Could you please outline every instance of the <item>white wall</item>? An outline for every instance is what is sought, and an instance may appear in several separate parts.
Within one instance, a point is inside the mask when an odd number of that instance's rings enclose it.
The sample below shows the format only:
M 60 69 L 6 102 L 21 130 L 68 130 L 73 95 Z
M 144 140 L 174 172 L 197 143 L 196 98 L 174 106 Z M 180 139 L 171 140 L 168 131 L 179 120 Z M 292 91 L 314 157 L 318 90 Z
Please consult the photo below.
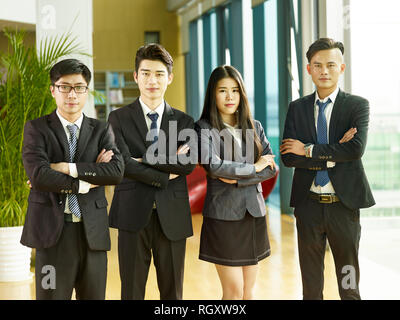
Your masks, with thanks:
M 31 24 L 36 24 L 36 0 L 0 0 L 0 20 L 14 21 L 17 22 Z

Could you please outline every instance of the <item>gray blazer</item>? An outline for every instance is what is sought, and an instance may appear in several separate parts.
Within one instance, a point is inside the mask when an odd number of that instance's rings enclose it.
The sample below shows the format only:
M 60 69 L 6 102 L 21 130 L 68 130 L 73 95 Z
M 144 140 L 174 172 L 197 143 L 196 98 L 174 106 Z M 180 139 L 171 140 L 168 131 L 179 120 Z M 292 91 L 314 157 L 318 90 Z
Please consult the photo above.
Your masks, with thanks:
M 261 217 L 266 214 L 265 203 L 262 193 L 262 187 L 261 182 L 275 176 L 276 171 L 268 167 L 258 173 L 255 171 L 254 162 L 249 157 L 253 152 L 249 152 L 243 153 L 246 148 L 246 143 L 243 139 L 241 149 L 235 140 L 231 135 L 231 140 L 234 146 L 233 151 L 224 149 L 224 141 L 219 138 L 220 134 L 216 129 L 212 129 L 211 125 L 205 120 L 198 120 L 195 125 L 198 136 L 199 146 L 200 163 L 207 172 L 207 190 L 203 212 L 203 216 L 221 220 L 233 221 L 242 219 L 245 215 L 247 210 L 253 217 Z M 261 124 L 258 120 L 254 120 L 255 128 L 256 132 L 260 138 L 263 150 L 262 155 L 273 154 Z M 218 179 L 218 177 L 237 180 L 238 184 L 228 184 Z M 248 156 L 240 158 L 240 153 Z

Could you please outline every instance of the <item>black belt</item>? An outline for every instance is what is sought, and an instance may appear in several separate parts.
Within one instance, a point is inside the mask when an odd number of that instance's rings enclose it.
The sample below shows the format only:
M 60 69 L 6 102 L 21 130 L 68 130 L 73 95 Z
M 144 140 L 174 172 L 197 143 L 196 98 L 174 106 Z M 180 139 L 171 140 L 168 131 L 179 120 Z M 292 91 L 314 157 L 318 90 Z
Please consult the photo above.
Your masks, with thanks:
M 334 194 L 319 194 L 312 192 L 310 192 L 310 197 L 311 199 L 319 201 L 319 203 L 330 204 L 328 203 L 340 202 L 340 199 Z

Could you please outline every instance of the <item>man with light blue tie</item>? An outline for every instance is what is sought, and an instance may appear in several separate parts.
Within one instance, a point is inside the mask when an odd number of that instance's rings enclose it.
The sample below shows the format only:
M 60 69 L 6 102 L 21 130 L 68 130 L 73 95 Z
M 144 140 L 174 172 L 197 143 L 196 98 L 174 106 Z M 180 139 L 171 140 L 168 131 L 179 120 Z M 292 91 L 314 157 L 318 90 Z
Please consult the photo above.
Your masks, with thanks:
M 290 103 L 286 119 L 282 144 L 280 148 L 282 160 L 286 167 L 295 167 L 291 197 L 291 204 L 295 209 L 300 264 L 302 277 L 304 299 L 323 299 L 324 259 L 327 238 L 330 245 L 335 263 L 338 286 L 341 299 L 360 299 L 358 251 L 361 229 L 359 221 L 360 208 L 372 207 L 375 203 L 363 167 L 361 159 L 366 147 L 369 116 L 369 102 L 364 98 L 346 93 L 339 89 L 338 82 L 345 69 L 343 58 L 344 49 L 343 44 L 328 38 L 322 38 L 312 43 L 307 52 L 308 65 L 307 69 L 317 90 L 312 94 L 299 99 Z

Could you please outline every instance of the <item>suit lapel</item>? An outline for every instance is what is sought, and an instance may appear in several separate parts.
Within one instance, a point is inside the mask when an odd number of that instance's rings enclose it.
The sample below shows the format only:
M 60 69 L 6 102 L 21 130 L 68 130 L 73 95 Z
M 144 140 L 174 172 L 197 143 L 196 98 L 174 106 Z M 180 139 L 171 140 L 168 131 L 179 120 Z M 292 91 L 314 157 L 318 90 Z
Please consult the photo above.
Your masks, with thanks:
M 63 158 L 65 162 L 69 162 L 69 145 L 68 143 L 66 134 L 64 129 L 56 113 L 56 110 L 49 115 L 49 125 L 52 130 L 57 138 L 59 142 L 64 154 Z
M 343 103 L 345 99 L 345 95 L 339 88 L 339 91 L 334 103 L 331 116 L 329 127 L 329 142 L 331 143 L 335 142 L 335 130 L 337 127 L 338 122 L 342 113 L 342 109 Z
M 306 97 L 306 103 L 305 101 L 306 109 L 306 118 L 308 123 L 307 124 L 307 129 L 308 127 L 314 143 L 318 142 L 317 141 L 317 136 L 315 124 L 315 114 L 314 109 L 315 95 L 315 91 L 314 93 Z
M 89 141 L 91 136 L 92 136 L 93 126 L 89 119 L 84 115 L 83 114 L 83 119 L 79 134 L 78 144 L 77 149 L 77 153 L 75 156 L 75 161 L 78 162 L 86 147 Z
M 165 108 L 163 114 L 162 120 L 160 126 L 160 132 L 162 129 L 166 137 L 166 143 L 168 143 L 169 133 L 169 122 L 175 119 L 173 117 L 174 113 L 173 110 L 170 105 L 166 102 L 165 103 Z
M 133 121 L 133 122 L 137 128 L 144 144 L 145 144 L 146 148 L 151 145 L 151 141 L 146 141 L 146 137 L 148 130 L 146 123 L 145 116 L 141 107 L 139 99 L 136 99 L 130 107 L 132 111 L 131 112 L 131 117 Z

